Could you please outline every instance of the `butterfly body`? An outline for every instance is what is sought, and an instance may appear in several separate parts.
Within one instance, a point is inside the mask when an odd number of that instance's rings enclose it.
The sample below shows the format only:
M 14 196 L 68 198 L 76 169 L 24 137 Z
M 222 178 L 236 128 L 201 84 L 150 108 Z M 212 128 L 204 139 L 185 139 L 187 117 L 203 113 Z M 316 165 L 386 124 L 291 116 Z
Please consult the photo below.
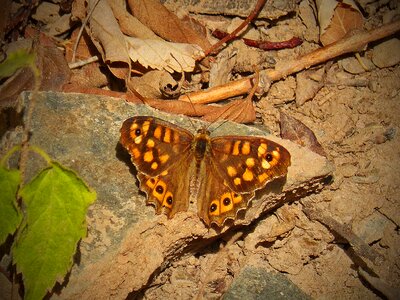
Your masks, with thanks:
M 247 207 L 248 202 L 254 197 L 254 192 L 259 189 L 275 178 L 285 176 L 290 162 L 290 154 L 283 146 L 261 137 L 241 136 L 230 136 L 210 137 L 210 133 L 204 128 L 200 129 L 195 135 L 183 128 L 157 118 L 145 116 L 140 116 L 126 119 L 121 128 L 121 143 L 131 155 L 131 159 L 138 171 L 138 176 L 140 187 L 147 195 L 147 202 L 154 205 L 158 214 L 164 209 L 170 219 L 175 213 L 188 210 L 190 200 L 197 201 L 198 216 L 209 226 L 212 222 L 221 227 L 226 219 L 234 219 L 238 211 Z

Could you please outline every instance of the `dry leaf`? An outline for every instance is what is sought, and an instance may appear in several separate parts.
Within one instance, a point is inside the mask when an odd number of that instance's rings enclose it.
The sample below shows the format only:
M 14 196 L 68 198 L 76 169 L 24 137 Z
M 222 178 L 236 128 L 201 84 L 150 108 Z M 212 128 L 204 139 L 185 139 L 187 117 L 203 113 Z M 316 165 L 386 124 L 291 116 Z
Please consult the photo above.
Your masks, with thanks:
M 313 98 L 322 87 L 323 87 L 324 83 L 323 77 L 325 76 L 325 68 L 321 68 L 317 70 L 307 70 L 296 74 L 296 102 L 297 106 L 301 106 L 307 101 Z M 316 74 L 320 76 L 312 76 Z
M 129 56 L 134 61 L 138 61 L 143 67 L 147 68 L 160 69 L 158 70 L 164 69 L 169 72 L 192 72 L 195 66 L 195 60 L 194 58 L 202 53 L 201 48 L 196 45 L 168 42 L 161 40 L 150 40 L 124 36 L 128 45 Z
M 178 84 L 171 75 L 171 74 L 165 71 L 153 70 L 145 73 L 143 76 L 130 78 L 130 88 L 133 89 L 143 97 L 148 98 L 163 98 L 163 91 L 170 86 L 178 86 Z
M 145 39 L 162 39 L 158 36 L 151 30 L 143 24 L 136 18 L 129 13 L 118 1 L 108 0 L 108 3 L 113 11 L 114 15 L 118 21 L 122 32 L 126 35 Z
M 326 154 L 320 143 L 318 142 L 316 137 L 314 133 L 304 124 L 298 120 L 281 112 L 280 117 L 281 137 L 292 141 L 304 147 L 306 147 L 312 151 L 322 156 L 326 157 Z
M 8 45 L 8 51 L 14 51 L 18 49 L 29 49 L 34 44 L 35 48 L 32 50 L 36 55 L 35 63 L 41 75 L 40 85 L 39 90 L 45 91 L 49 90 L 56 91 L 60 91 L 64 85 L 69 81 L 71 74 L 63 53 L 57 47 L 52 40 L 44 34 L 31 29 L 27 28 L 26 35 L 39 36 L 39 43 L 35 44 L 28 38 L 19 40 Z M 15 105 L 19 94 L 23 91 L 30 90 L 34 88 L 35 77 L 30 68 L 26 67 L 18 70 L 0 86 L 0 107 L 11 107 Z
M 335 42 L 339 40 L 352 30 L 357 29 L 362 29 L 364 21 L 361 13 L 355 3 L 351 0 L 338 1 L 334 0 L 317 0 L 318 18 L 320 25 L 320 38 L 321 42 L 324 46 Z
M 186 43 L 198 45 L 204 50 L 209 49 L 211 45 L 206 38 L 187 25 L 187 23 L 181 21 L 176 15 L 172 13 L 157 0 L 128 0 L 128 3 L 134 16 L 138 18 L 140 22 L 141 22 L 166 40 L 181 43 Z
M 214 110 L 203 116 L 202 119 L 209 122 L 214 122 L 218 120 L 230 120 L 239 123 L 248 123 L 253 122 L 256 118 L 254 107 L 250 97 L 245 98 L 247 99 L 241 100 L 236 100 L 222 106 L 208 106 Z
M 89 28 L 88 33 L 97 49 L 101 54 L 104 62 L 106 63 L 112 73 L 117 77 L 121 79 L 125 79 L 129 77 L 130 73 L 130 59 L 126 47 L 126 43 L 124 37 L 114 16 L 113 13 L 106 0 L 100 0 L 93 12 L 89 21 Z M 89 0 L 88 11 L 90 11 L 97 1 L 95 0 Z

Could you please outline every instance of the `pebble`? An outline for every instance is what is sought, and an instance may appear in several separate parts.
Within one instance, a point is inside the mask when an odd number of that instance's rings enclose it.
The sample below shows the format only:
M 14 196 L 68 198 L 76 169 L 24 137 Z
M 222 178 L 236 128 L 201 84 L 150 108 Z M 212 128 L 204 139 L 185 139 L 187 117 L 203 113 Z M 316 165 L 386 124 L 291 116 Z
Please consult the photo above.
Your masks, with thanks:
M 374 47 L 373 51 L 372 60 L 375 65 L 380 68 L 390 67 L 395 65 L 400 62 L 400 40 L 396 38 L 393 38 L 378 45 Z

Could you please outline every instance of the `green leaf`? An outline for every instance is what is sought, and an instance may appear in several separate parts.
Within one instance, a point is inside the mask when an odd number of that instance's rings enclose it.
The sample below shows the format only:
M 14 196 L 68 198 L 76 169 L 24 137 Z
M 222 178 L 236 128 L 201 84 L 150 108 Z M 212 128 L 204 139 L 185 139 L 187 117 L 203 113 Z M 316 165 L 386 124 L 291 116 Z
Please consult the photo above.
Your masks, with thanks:
M 14 72 L 20 68 L 26 67 L 30 67 L 34 69 L 36 68 L 34 63 L 35 59 L 35 55 L 33 53 L 29 53 L 28 50 L 24 49 L 20 49 L 9 54 L 9 55 L 5 61 L 0 64 L 0 78 L 8 77 L 12 75 L 13 75 Z
M 2 166 L 0 166 L 0 233 L 0 245 L 3 244 L 9 234 L 13 234 L 21 222 L 22 218 L 22 215 L 16 203 L 16 198 L 18 187 L 20 183 L 20 174 L 19 170 L 9 170 Z
M 56 163 L 52 162 L 50 167 L 44 170 L 22 189 L 21 195 L 26 207 L 26 218 L 25 225 L 14 245 L 13 252 L 14 263 L 16 263 L 18 272 L 22 272 L 24 281 L 26 299 L 42 299 L 53 287 L 56 281 L 62 282 L 65 275 L 72 266 L 74 254 L 79 240 L 86 235 L 86 224 L 85 217 L 89 205 L 94 202 L 96 196 L 76 174 Z

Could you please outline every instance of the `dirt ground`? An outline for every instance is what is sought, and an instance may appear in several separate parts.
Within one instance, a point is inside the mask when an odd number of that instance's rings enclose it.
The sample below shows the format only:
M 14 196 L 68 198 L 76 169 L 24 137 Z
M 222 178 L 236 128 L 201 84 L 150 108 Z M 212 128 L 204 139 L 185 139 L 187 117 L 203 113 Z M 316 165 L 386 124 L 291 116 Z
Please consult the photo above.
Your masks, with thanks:
M 319 194 L 309 196 L 299 202 L 283 206 L 253 228 L 240 232 L 236 242 L 231 242 L 231 237 L 217 241 L 209 250 L 194 256 L 189 256 L 177 262 L 156 279 L 152 287 L 143 294 L 146 299 L 166 298 L 173 293 L 187 299 L 192 298 L 200 281 L 208 292 L 218 298 L 217 290 L 227 288 L 242 267 L 249 265 L 259 266 L 284 273 L 307 294 L 313 298 L 338 299 L 368 299 L 379 298 L 383 295 L 360 277 L 357 271 L 360 266 L 353 256 L 351 246 L 339 235 L 335 235 L 320 223 L 309 220 L 302 210 L 309 205 L 316 205 L 326 216 L 334 219 L 350 229 L 375 251 L 382 255 L 384 259 L 380 264 L 370 266 L 383 282 L 393 287 L 399 287 L 400 282 L 399 249 L 399 215 L 400 141 L 398 134 L 400 123 L 400 67 L 365 72 L 362 76 L 377 87 L 373 92 L 369 87 L 341 86 L 324 86 L 313 100 L 299 107 L 293 104 L 282 105 L 279 109 L 299 119 L 312 129 L 336 168 L 332 184 Z M 277 127 L 274 116 L 278 109 L 273 105 L 274 99 L 268 97 L 259 102 L 259 111 L 265 121 L 272 129 Z M 271 231 L 280 233 L 273 237 Z M 283 97 L 293 91 L 289 90 Z
M 400 144 L 398 132 L 400 124 L 400 66 L 372 69 L 351 75 L 347 62 L 358 63 L 352 54 L 316 69 L 324 69 L 326 75 L 324 84 L 310 101 L 299 104 L 295 96 L 308 87 L 296 85 L 296 77 L 291 76 L 273 85 L 267 96 L 260 99 L 256 106 L 260 118 L 274 133 L 279 134 L 279 113 L 283 112 L 301 121 L 314 132 L 335 167 L 332 184 L 320 193 L 311 195 L 298 202 L 283 206 L 266 218 L 258 222 L 257 226 L 242 230 L 232 236 L 224 236 L 207 249 L 194 256 L 190 255 L 175 263 L 155 279 L 142 296 L 146 299 L 170 298 L 170 295 L 179 295 L 183 299 L 190 299 L 199 295 L 211 300 L 219 298 L 245 266 L 255 266 L 283 273 L 307 294 L 316 299 L 372 299 L 396 295 L 400 284 L 399 245 Z M 242 46 L 235 42 L 241 64 L 259 59 L 259 52 Z M 308 207 L 318 208 L 325 220 L 334 220 L 333 229 L 307 217 L 304 211 Z M 275 36 L 298 32 L 305 29 L 299 25 L 299 20 L 289 20 L 284 26 L 274 31 Z M 373 283 L 358 273 L 361 267 L 382 280 Z M 374 262 L 362 255 L 364 247 L 370 247 L 379 258 Z M 297 50 L 283 50 L 278 54 L 269 54 L 279 60 L 284 59 L 294 53 L 298 54 Z M 300 52 L 306 52 L 314 46 L 306 43 Z M 361 55 L 366 58 L 371 57 L 371 47 Z M 358 237 L 362 240 L 361 249 L 355 245 Z M 343 236 L 343 232 L 349 233 L 353 240 Z
M 203 284 L 209 298 L 218 298 L 218 290 L 228 287 L 241 268 L 250 265 L 263 267 L 268 270 L 283 272 L 311 298 L 326 299 L 371 299 L 383 297 L 380 293 L 358 274 L 359 265 L 348 243 L 318 222 L 309 220 L 302 210 L 309 205 L 316 205 L 326 216 L 334 219 L 350 229 L 375 251 L 385 258 L 378 264 L 369 263 L 369 267 L 390 287 L 399 287 L 400 282 L 399 249 L 399 216 L 400 140 L 397 133 L 400 125 L 400 98 L 399 89 L 400 67 L 369 71 L 362 75 L 377 88 L 373 91 L 368 87 L 340 86 L 324 86 L 314 99 L 299 107 L 291 104 L 279 108 L 300 120 L 312 129 L 336 168 L 332 184 L 319 194 L 309 196 L 299 202 L 283 206 L 253 228 L 240 232 L 235 242 L 231 242 L 232 237 L 222 238 L 206 251 L 195 256 L 188 256 L 164 271 L 144 294 L 145 299 L 169 298 L 172 294 L 188 299 L 196 295 L 199 281 Z M 277 127 L 273 117 L 277 110 L 270 97 L 260 101 L 259 110 L 267 124 L 272 128 Z M 280 232 L 275 237 L 271 232 Z
M 370 44 L 358 53 L 342 56 L 274 82 L 268 92 L 256 99 L 257 123 L 265 125 L 275 135 L 280 135 L 282 123 L 281 113 L 299 120 L 313 132 L 335 168 L 331 183 L 320 192 L 286 204 L 250 225 L 223 234 L 197 253 L 190 252 L 168 266 L 160 266 L 161 272 L 149 279 L 147 287 L 140 291 L 139 299 L 221 299 L 245 267 L 255 267 L 284 274 L 307 295 L 314 299 L 396 299 L 400 293 L 400 238 L 399 233 L 400 213 L 400 75 L 399 40 L 392 36 Z M 320 48 L 318 24 L 309 8 L 305 8 L 307 1 L 286 1 L 294 4 L 293 13 L 278 17 L 272 22 L 257 19 L 241 37 L 258 40 L 283 41 L 300 36 L 304 43 L 292 49 L 266 51 L 246 46 L 241 39 L 234 40 L 216 58 L 210 72 L 210 87 L 255 74 L 255 70 L 273 69 L 275 65 Z M 366 1 L 360 1 L 365 19 L 364 28 L 368 30 L 378 27 L 400 15 L 398 1 Z M 217 28 L 230 32 L 243 21 L 231 13 L 226 16 L 207 13 L 195 15 L 192 11 L 192 16 L 210 30 Z M 211 38 L 213 45 L 218 40 Z

